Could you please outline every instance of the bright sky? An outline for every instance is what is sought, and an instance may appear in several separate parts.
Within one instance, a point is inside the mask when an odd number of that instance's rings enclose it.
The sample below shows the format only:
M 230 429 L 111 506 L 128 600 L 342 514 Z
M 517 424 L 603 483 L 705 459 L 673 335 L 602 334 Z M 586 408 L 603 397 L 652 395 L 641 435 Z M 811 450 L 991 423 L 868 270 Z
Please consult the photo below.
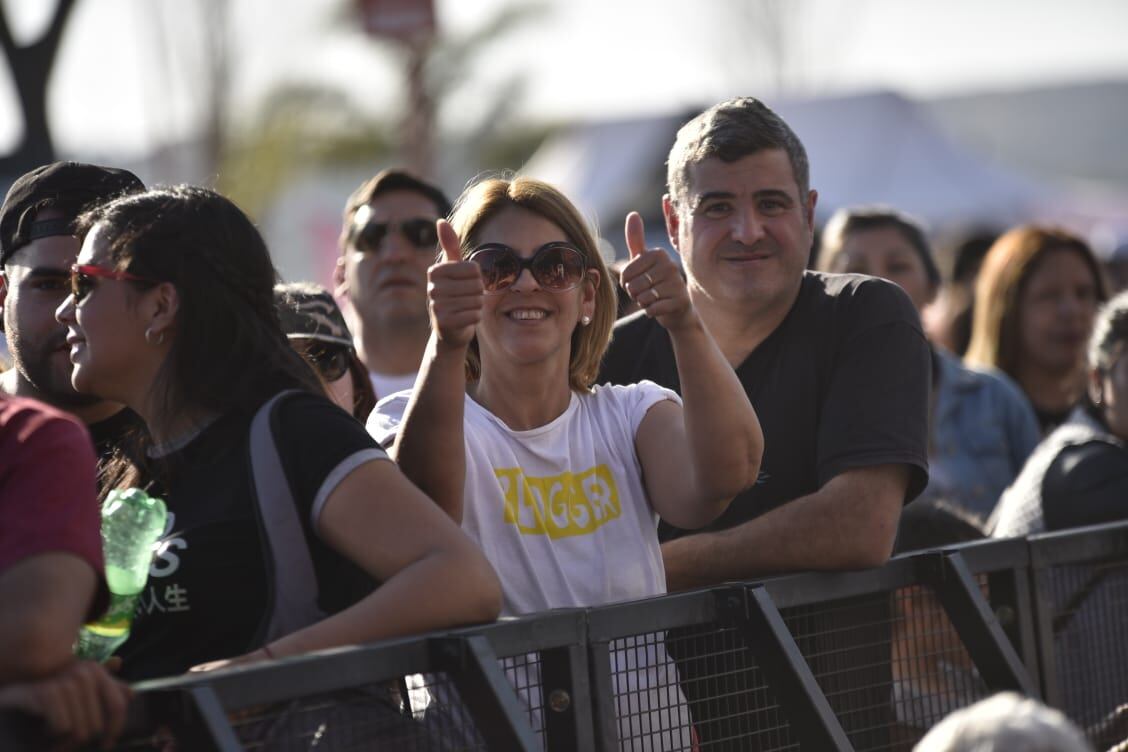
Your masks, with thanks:
M 772 98 L 780 83 L 799 95 L 812 95 L 881 87 L 924 96 L 1097 78 L 1128 79 L 1128 3 L 1121 0 L 943 0 L 543 0 L 543 11 L 516 31 L 494 40 L 465 72 L 444 111 L 448 127 L 480 119 L 485 105 L 498 105 L 490 95 L 523 73 L 526 84 L 509 95 L 509 116 L 554 120 L 671 111 L 745 92 Z M 214 29 L 200 22 L 199 7 L 215 0 L 80 0 L 70 22 L 49 97 L 57 144 L 66 156 L 86 157 L 137 153 L 192 133 L 202 112 L 199 78 Z M 371 41 L 332 16 L 347 0 L 232 0 L 232 81 L 242 115 L 280 82 L 306 81 L 346 90 L 364 107 L 394 116 L 403 98 L 394 49 Z M 436 0 L 442 32 L 460 38 L 515 0 Z M 0 0 L 18 34 L 32 35 L 50 1 Z M 0 70 L 0 153 L 15 144 L 18 125 L 9 102 L 11 83 Z

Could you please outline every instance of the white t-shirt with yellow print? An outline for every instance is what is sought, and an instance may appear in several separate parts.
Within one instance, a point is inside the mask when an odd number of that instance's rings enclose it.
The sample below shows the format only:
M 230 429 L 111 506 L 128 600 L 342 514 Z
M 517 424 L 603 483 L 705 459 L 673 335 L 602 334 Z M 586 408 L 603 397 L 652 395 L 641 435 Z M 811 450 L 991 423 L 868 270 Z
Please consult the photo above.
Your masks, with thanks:
M 657 534 L 657 518 L 643 487 L 641 466 L 635 452 L 635 436 L 642 419 L 653 405 L 666 399 L 681 404 L 679 395 L 648 381 L 626 386 L 596 386 L 590 394 L 573 393 L 565 413 L 544 426 L 516 432 L 467 396 L 464 423 L 467 468 L 462 527 L 480 545 L 498 573 L 503 589 L 503 615 L 511 616 L 564 607 L 589 607 L 666 593 L 665 575 Z M 611 646 L 612 679 L 622 751 L 643 752 L 692 748 L 691 721 L 674 664 L 666 652 L 661 635 L 644 635 L 615 640 Z M 411 394 L 403 391 L 379 402 L 369 419 L 368 430 L 382 446 L 390 446 Z M 534 709 L 542 703 L 528 695 L 540 682 L 535 655 L 519 661 L 502 661 L 511 682 Z M 543 721 L 538 710 L 533 716 L 535 730 L 540 733 Z
M 516 432 L 467 396 L 464 425 L 467 466 L 462 528 L 478 542 L 500 576 L 504 595 L 503 615 L 514 616 L 556 608 L 593 606 L 665 593 L 665 576 L 656 531 L 657 519 L 644 490 L 634 440 L 640 422 L 652 405 L 664 400 L 681 401 L 677 394 L 648 381 L 628 386 L 596 386 L 590 394 L 572 393 L 566 412 L 542 427 Z M 401 392 L 380 401 L 369 420 L 368 429 L 382 445 L 389 445 L 401 420 L 411 392 Z

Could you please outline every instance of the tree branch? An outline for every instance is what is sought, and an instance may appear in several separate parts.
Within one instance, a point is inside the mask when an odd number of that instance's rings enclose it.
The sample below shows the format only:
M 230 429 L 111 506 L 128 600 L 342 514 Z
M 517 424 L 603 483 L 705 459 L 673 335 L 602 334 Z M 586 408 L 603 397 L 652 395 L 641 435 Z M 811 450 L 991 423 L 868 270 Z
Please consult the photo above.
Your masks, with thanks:
M 0 4 L 0 46 L 3 50 L 7 59 L 13 60 L 14 56 L 18 50 L 17 49 L 8 24 L 6 15 L 2 4 Z

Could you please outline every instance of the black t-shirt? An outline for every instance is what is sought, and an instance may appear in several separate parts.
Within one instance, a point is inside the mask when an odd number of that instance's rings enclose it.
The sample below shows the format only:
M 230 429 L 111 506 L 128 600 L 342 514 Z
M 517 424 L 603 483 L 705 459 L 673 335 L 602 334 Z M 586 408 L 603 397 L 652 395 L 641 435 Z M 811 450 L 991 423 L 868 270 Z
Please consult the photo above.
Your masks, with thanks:
M 1064 448 L 1050 465 L 1043 479 L 1042 500 L 1044 521 L 1047 530 L 1056 530 L 1128 519 L 1128 450 L 1103 441 L 1094 441 Z
M 122 676 L 130 681 L 181 673 L 202 662 L 235 656 L 249 651 L 265 616 L 267 573 L 252 499 L 249 448 L 250 414 L 227 414 L 218 419 L 187 445 L 166 458 L 163 488 L 151 489 L 168 503 L 169 521 L 151 566 L 149 580 L 141 596 L 130 637 L 117 653 L 123 658 Z M 364 452 L 386 457 L 356 420 L 325 398 L 304 393 L 282 401 L 276 412 L 275 442 L 292 489 L 318 581 L 321 607 L 328 612 L 340 610 L 373 586 L 358 568 L 324 544 L 314 532 L 311 516 L 315 503 L 331 489 L 322 487 L 338 465 Z
M 844 470 L 882 464 L 907 464 L 912 470 L 905 501 L 915 498 L 927 483 L 928 410 L 930 382 L 930 350 L 911 302 L 899 286 L 873 277 L 806 272 L 796 301 L 784 320 L 735 370 L 759 418 L 766 441 L 758 484 L 736 497 L 723 515 L 706 529 L 724 529 L 754 518 L 787 502 L 814 492 Z M 619 321 L 598 381 L 625 384 L 649 379 L 680 392 L 676 363 L 668 334 L 660 324 L 640 313 Z M 662 525 L 661 538 L 675 538 L 681 531 Z

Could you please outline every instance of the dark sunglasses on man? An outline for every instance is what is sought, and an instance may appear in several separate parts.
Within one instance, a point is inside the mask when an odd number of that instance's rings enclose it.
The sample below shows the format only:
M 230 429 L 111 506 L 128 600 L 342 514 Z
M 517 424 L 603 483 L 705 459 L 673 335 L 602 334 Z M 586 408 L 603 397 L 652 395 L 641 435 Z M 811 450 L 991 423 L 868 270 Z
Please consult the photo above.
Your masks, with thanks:
M 438 241 L 434 218 L 417 217 L 399 221 L 385 222 L 371 221 L 372 209 L 366 205 L 357 210 L 350 229 L 349 242 L 356 250 L 366 253 L 379 253 L 386 238 L 393 232 L 398 232 L 420 252 L 436 253 Z

